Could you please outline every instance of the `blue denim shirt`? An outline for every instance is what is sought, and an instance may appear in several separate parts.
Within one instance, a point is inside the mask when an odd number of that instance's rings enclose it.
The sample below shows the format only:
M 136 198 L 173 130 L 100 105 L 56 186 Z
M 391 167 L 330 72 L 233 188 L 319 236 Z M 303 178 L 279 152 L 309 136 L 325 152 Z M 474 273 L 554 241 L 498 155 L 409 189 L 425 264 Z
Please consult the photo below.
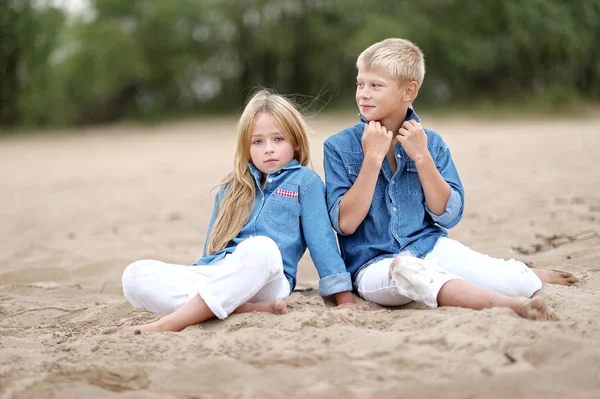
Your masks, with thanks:
M 319 289 L 320 293 L 325 296 L 352 290 L 351 278 L 340 255 L 333 230 L 330 223 L 325 198 L 325 187 L 323 181 L 316 172 L 307 167 L 301 166 L 295 159 L 288 165 L 266 176 L 264 191 L 261 187 L 261 173 L 252 163 L 248 166 L 255 181 L 256 196 L 253 208 L 248 222 L 226 248 L 210 256 L 206 256 L 206 242 L 203 257 L 193 265 L 210 265 L 224 258 L 226 254 L 233 252 L 238 244 L 253 236 L 261 235 L 273 239 L 280 249 L 283 261 L 284 273 L 290 285 L 290 292 L 295 288 L 298 263 L 308 247 L 312 259 L 320 276 Z M 219 207 L 225 192 L 223 187 L 217 194 L 207 234 L 208 242 Z
M 365 218 L 354 233 L 349 235 L 342 233 L 339 226 L 339 215 L 341 198 L 351 187 L 356 180 L 361 169 L 364 157 L 361 140 L 366 120 L 360 116 L 361 123 L 348 128 L 328 138 L 324 145 L 324 164 L 328 209 L 331 222 L 337 233 L 342 255 L 348 270 L 354 279 L 362 268 L 382 259 L 392 257 L 407 249 L 418 257 L 424 257 L 431 251 L 439 238 L 448 234 L 445 228 L 454 227 L 461 219 L 464 206 L 464 190 L 447 145 L 437 133 L 428 129 L 424 129 L 428 140 L 428 148 L 439 171 L 451 189 L 445 212 L 439 216 L 430 211 L 426 205 L 423 190 L 414 161 L 409 158 L 400 143 L 396 142 L 394 151 L 398 167 L 396 173 L 393 173 L 386 156 L 379 174 L 370 208 Z M 420 120 L 414 111 L 409 108 L 406 119 Z

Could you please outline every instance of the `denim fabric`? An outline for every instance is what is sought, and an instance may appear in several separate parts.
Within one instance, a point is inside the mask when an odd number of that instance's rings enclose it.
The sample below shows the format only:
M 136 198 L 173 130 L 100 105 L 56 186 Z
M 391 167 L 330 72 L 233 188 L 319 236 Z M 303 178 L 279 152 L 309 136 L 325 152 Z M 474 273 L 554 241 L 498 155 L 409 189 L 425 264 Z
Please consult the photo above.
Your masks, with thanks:
M 268 175 L 264 189 L 261 189 L 261 173 L 253 164 L 249 165 L 250 171 L 255 180 L 256 196 L 253 208 L 248 222 L 226 248 L 210 256 L 206 256 L 206 243 L 203 257 L 193 265 L 209 265 L 219 261 L 227 254 L 233 252 L 236 246 L 248 238 L 259 235 L 271 238 L 277 245 L 281 253 L 286 277 L 290 285 L 290 291 L 295 288 L 298 263 L 308 247 L 308 249 L 320 277 L 319 288 L 321 295 L 331 295 L 339 292 L 352 290 L 351 278 L 340 255 L 333 230 L 330 223 L 325 198 L 325 186 L 317 173 L 293 160 L 290 164 Z M 210 236 L 225 189 L 221 189 L 216 196 L 214 208 L 207 234 L 207 241 Z
M 324 145 L 324 165 L 326 185 L 327 203 L 331 223 L 337 233 L 343 259 L 354 280 L 361 269 L 382 259 L 392 257 L 404 250 L 410 250 L 416 257 L 423 258 L 431 251 L 439 238 L 447 235 L 446 228 L 454 227 L 461 219 L 464 206 L 464 190 L 447 145 L 437 133 L 428 129 L 424 129 L 428 140 L 428 148 L 439 171 L 451 189 L 445 212 L 439 216 L 430 211 L 426 205 L 422 187 L 415 164 L 407 155 L 400 143 L 396 142 L 394 151 L 396 155 L 397 171 L 393 173 L 386 156 L 383 162 L 378 178 L 370 209 L 366 217 L 353 234 L 347 235 L 340 230 L 339 223 L 340 200 L 356 180 L 361 169 L 364 157 L 361 140 L 366 121 L 361 115 L 361 123 L 348 128 L 328 138 Z M 406 119 L 421 121 L 414 111 L 409 108 Z

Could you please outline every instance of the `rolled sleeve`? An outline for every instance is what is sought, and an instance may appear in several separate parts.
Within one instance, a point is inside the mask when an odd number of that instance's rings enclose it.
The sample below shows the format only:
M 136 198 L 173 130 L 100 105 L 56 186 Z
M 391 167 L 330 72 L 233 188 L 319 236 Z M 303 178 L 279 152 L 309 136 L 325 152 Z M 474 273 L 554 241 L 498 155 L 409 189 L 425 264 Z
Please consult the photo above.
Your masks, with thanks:
M 352 285 L 350 273 L 346 272 L 341 273 L 337 274 L 326 277 L 320 279 L 319 284 L 319 291 L 322 296 L 327 296 L 346 291 L 352 291 Z
M 443 227 L 448 228 L 454 227 L 460 219 L 462 214 L 463 203 L 461 197 L 457 191 L 453 189 L 451 189 L 449 198 L 448 199 L 445 212 L 441 215 L 437 215 L 434 213 L 426 206 L 427 211 L 434 221 L 436 223 Z

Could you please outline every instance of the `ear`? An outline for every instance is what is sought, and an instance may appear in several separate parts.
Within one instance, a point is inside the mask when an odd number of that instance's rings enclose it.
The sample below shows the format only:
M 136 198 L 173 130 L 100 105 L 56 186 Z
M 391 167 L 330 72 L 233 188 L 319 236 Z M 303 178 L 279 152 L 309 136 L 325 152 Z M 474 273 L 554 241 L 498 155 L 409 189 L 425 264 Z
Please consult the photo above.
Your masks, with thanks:
M 419 87 L 415 81 L 411 81 L 405 86 L 404 90 L 404 94 L 402 99 L 403 101 L 411 104 L 416 97 L 417 96 Z

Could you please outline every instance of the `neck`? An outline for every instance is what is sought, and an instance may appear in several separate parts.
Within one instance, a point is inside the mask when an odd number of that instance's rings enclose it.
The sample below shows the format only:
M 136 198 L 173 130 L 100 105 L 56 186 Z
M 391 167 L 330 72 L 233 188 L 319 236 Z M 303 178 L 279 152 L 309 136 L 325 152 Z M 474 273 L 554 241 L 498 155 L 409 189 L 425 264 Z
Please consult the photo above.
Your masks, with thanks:
M 408 106 L 401 109 L 397 112 L 387 118 L 380 120 L 381 124 L 389 131 L 393 133 L 394 137 L 397 135 L 399 130 L 404 122 L 405 121 L 408 109 Z

